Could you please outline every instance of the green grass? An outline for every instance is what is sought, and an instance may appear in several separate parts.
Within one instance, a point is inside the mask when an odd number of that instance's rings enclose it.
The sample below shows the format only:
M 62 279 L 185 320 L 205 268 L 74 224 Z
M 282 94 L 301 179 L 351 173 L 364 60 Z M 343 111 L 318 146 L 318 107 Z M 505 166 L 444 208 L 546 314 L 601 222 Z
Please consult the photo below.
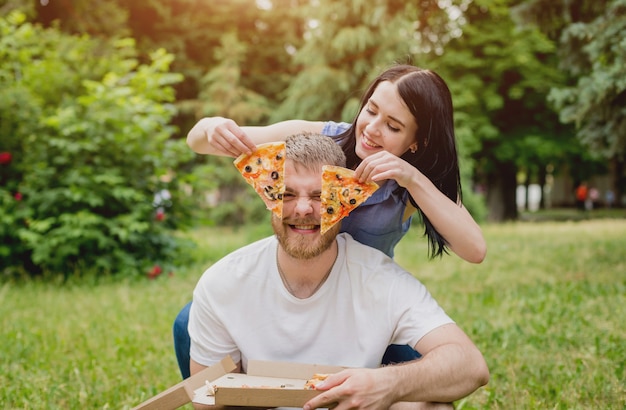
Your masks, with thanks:
M 451 255 L 431 262 L 426 260 L 427 244 L 415 227 L 399 246 L 396 259 L 425 283 L 447 311 L 470 334 L 487 358 L 492 377 L 488 385 L 456 405 L 461 409 L 626 409 L 626 219 L 600 219 L 564 222 L 526 222 L 483 226 L 489 249 L 487 259 L 480 265 L 468 264 Z M 32 281 L 5 284 L 0 287 L 0 409 L 109 409 L 130 408 L 180 380 L 172 347 L 171 324 L 179 309 L 190 300 L 192 290 L 203 269 L 226 252 L 269 233 L 267 227 L 234 231 L 216 228 L 196 230 L 191 235 L 200 245 L 197 251 L 207 262 L 154 280 L 100 281 L 77 281 L 61 286 L 51 281 Z
M 520 220 L 525 221 L 539 222 L 544 221 L 577 221 L 595 219 L 605 219 L 626 218 L 626 209 L 622 208 L 606 208 L 601 207 L 588 211 L 584 211 L 574 208 L 557 208 L 543 209 L 535 212 L 529 211 L 524 211 L 520 213 Z

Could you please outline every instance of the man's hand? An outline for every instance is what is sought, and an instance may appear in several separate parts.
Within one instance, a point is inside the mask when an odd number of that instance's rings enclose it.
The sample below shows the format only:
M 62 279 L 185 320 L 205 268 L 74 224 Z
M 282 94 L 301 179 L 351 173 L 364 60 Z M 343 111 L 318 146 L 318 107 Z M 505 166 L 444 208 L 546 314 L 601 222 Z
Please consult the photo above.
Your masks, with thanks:
M 337 410 L 357 409 L 388 410 L 393 401 L 390 395 L 390 380 L 382 369 L 349 369 L 331 375 L 324 381 L 316 386 L 316 390 L 323 390 L 323 392 L 305 404 L 304 410 L 309 410 L 328 407 Z

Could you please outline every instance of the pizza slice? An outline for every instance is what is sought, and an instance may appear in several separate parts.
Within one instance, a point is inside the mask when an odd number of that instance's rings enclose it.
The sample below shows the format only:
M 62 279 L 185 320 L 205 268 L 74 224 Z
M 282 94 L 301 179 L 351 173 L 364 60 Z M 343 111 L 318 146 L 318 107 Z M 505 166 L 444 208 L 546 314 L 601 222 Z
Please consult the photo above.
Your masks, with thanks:
M 325 380 L 328 376 L 328 374 L 315 373 L 312 377 L 305 382 L 304 389 L 307 390 L 314 390 L 319 383 Z
M 243 154 L 234 160 L 234 164 L 244 178 L 255 190 L 264 201 L 268 209 L 272 211 L 277 217 L 282 218 L 284 186 L 285 152 L 285 142 L 276 142 L 274 143 L 260 144 L 255 151 L 249 154 Z
M 336 166 L 326 165 L 322 169 L 321 213 L 321 233 L 324 233 L 346 216 L 353 210 L 368 199 L 379 187 L 375 182 L 371 181 L 362 183 L 354 176 L 354 171 L 346 168 Z

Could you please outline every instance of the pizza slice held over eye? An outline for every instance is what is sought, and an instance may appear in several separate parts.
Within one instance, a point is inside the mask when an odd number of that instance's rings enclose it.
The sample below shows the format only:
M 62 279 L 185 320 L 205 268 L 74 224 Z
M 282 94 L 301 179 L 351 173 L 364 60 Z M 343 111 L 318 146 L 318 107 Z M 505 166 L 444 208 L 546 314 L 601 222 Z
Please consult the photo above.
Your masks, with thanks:
M 255 151 L 249 154 L 243 154 L 234 160 L 234 164 L 248 184 L 252 186 L 265 203 L 268 209 L 272 211 L 277 217 L 282 218 L 284 186 L 285 160 L 285 142 L 276 142 L 274 143 L 260 144 Z
M 321 234 L 325 233 L 329 229 L 345 217 L 353 210 L 367 200 L 379 187 L 375 182 L 371 181 L 361 183 L 354 175 L 354 171 L 346 168 L 335 166 L 325 165 L 322 169 L 321 218 Z

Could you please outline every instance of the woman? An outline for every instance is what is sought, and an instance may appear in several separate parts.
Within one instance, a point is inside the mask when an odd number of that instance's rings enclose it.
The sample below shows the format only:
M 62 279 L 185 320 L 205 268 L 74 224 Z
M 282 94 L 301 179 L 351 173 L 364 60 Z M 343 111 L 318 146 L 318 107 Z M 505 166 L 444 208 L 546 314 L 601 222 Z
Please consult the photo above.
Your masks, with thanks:
M 379 249 L 392 257 L 395 246 L 409 229 L 414 213 L 418 213 L 425 226 L 425 233 L 429 240 L 431 257 L 440 256 L 449 249 L 465 260 L 474 263 L 481 263 L 486 253 L 486 245 L 480 228 L 462 204 L 461 186 L 453 121 L 452 99 L 446 83 L 436 73 L 409 65 L 396 65 L 385 71 L 373 81 L 362 98 L 359 113 L 352 124 L 295 120 L 286 121 L 263 127 L 239 127 L 233 120 L 217 117 L 201 119 L 190 131 L 187 140 L 189 146 L 197 153 L 232 156 L 253 151 L 257 144 L 279 140 L 300 132 L 318 132 L 334 138 L 346 154 L 348 167 L 354 169 L 360 180 L 375 180 L 382 186 L 371 198 L 342 220 L 342 230 L 351 234 L 356 240 Z M 178 316 L 174 329 L 179 365 L 187 359 L 179 354 L 183 328 L 186 333 L 185 312 L 189 305 Z M 414 351 L 407 356 L 393 357 L 392 362 L 413 358 Z

